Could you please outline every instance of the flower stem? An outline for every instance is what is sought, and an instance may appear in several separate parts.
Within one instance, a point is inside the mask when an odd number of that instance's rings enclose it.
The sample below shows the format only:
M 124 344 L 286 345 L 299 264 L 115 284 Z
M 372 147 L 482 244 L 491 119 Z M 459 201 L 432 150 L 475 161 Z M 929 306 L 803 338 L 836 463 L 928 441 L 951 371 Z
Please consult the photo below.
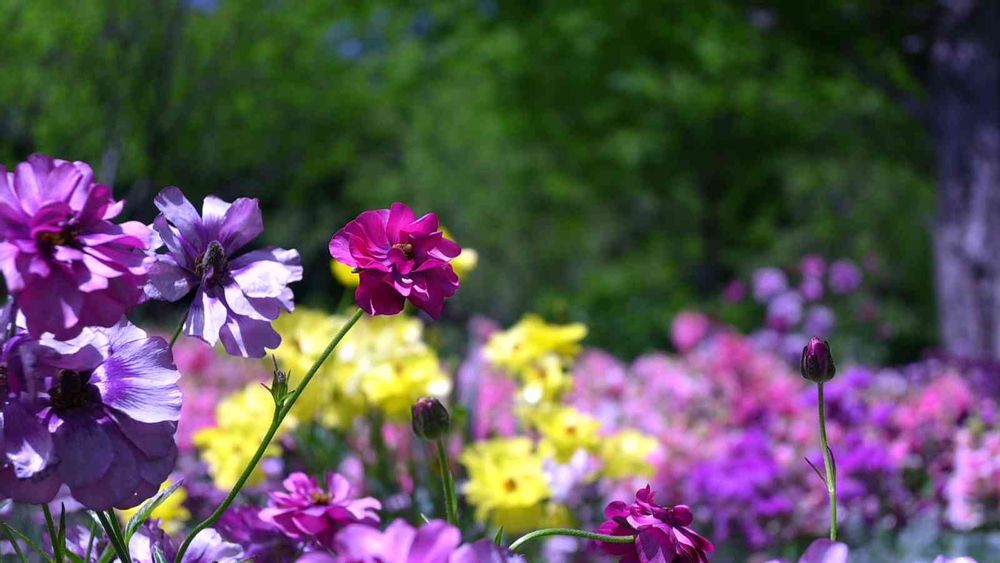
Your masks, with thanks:
M 451 470 L 447 455 L 446 447 L 443 440 L 439 439 L 436 443 L 440 475 L 444 492 L 446 517 L 448 522 L 456 526 L 458 525 L 458 506 L 453 474 Z
M 826 476 L 826 482 L 828 494 L 830 501 L 831 518 L 830 537 L 831 541 L 836 541 L 838 537 L 837 524 L 837 480 L 835 464 L 832 453 L 829 447 L 826 429 L 826 421 L 824 391 L 824 383 L 818 383 L 818 407 L 820 436 L 823 453 Z
M 124 542 L 120 534 L 116 525 L 116 517 L 112 514 L 109 516 L 105 511 L 94 511 L 95 514 L 105 531 L 115 552 L 120 560 L 124 563 L 131 563 L 130 554 L 127 546 Z
M 171 350 L 182 332 L 182 331 L 190 312 L 190 307 L 185 312 L 178 324 L 175 330 L 169 343 L 169 347 Z
M 54 560 L 58 563 L 62 563 L 62 546 L 59 545 L 59 541 L 54 522 L 51 512 L 47 504 L 41 504 L 46 522 L 53 550 Z
M 565 528 L 549 528 L 530 532 L 522 536 L 513 542 L 509 548 L 512 551 L 516 551 L 525 544 L 533 540 L 549 536 L 565 536 L 574 537 L 612 543 L 631 543 L 635 540 L 635 536 L 605 535 L 581 530 Z
M 350 330 L 363 315 L 363 311 L 358 309 L 333 338 L 311 367 L 295 390 L 285 397 L 283 401 L 276 407 L 269 427 L 252 458 L 227 496 L 211 515 L 197 524 L 186 537 L 176 555 L 175 563 L 181 563 L 183 557 L 196 535 L 218 521 L 235 499 L 249 478 L 270 444 L 281 424 L 318 370 Z

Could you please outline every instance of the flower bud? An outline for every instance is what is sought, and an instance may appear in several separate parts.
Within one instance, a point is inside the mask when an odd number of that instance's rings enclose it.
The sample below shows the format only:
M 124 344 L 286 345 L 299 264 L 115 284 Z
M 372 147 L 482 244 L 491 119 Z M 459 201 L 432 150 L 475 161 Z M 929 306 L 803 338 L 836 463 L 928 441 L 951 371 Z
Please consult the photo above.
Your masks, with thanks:
M 279 368 L 276 358 L 272 356 L 274 367 L 272 374 L 272 381 L 270 387 L 265 386 L 270 392 L 275 401 L 276 405 L 280 407 L 285 398 L 288 394 L 289 383 L 287 374 Z
M 436 440 L 444 436 L 450 431 L 451 423 L 451 417 L 448 411 L 438 399 L 433 397 L 423 397 L 412 406 L 412 426 L 414 434 L 423 439 L 431 441 Z
M 812 337 L 804 348 L 802 354 L 800 367 L 802 376 L 808 380 L 817 383 L 823 383 L 829 381 L 834 377 L 836 370 L 829 343 L 816 337 Z

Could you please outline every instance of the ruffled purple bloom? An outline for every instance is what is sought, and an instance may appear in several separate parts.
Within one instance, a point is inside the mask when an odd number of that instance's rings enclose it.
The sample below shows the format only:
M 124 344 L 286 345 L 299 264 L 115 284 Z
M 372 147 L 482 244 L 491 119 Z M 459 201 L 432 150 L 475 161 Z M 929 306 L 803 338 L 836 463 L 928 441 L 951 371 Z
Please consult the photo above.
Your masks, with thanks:
M 402 312 L 406 299 L 435 319 L 442 315 L 445 300 L 455 294 L 459 286 L 459 280 L 449 262 L 461 253 L 459 245 L 445 237 L 440 230 L 437 216 L 433 212 L 417 218 L 412 209 L 401 203 L 394 203 L 390 209 L 367 210 L 335 234 L 328 247 L 334 259 L 355 269 L 360 275 L 360 282 L 355 295 L 357 305 L 370 315 L 392 315 Z
M 166 341 L 159 337 L 147 338 L 146 333 L 124 320 L 111 329 L 88 329 L 71 342 L 61 342 L 48 338 L 22 343 L 18 356 L 31 360 L 32 371 L 13 378 L 8 374 L 3 417 L 3 436 L 6 458 L 0 473 L 0 493 L 17 501 L 36 503 L 52 501 L 62 483 L 68 486 L 73 498 L 89 509 L 131 508 L 154 495 L 173 468 L 177 455 L 174 435 L 181 404 L 177 373 Z
M 367 526 L 375 526 L 381 521 L 376 511 L 381 508 L 381 502 L 371 497 L 358 498 L 351 495 L 351 485 L 342 475 L 335 473 L 328 474 L 327 489 L 323 489 L 316 480 L 300 472 L 294 472 L 283 483 L 287 492 L 275 492 L 270 495 L 268 507 L 261 510 L 259 515 L 262 520 L 275 526 L 290 538 L 314 542 L 320 546 L 329 549 L 333 548 L 336 534 L 348 524 L 359 524 Z
M 457 528 L 441 520 L 431 520 L 417 529 L 404 520 L 398 519 L 393 522 L 383 531 L 367 526 L 355 524 L 345 527 L 337 537 L 335 555 L 325 552 L 312 552 L 299 559 L 299 563 L 513 563 L 524 562 L 523 558 L 487 540 L 481 540 L 474 543 L 460 546 L 461 534 Z
M 621 501 L 613 501 L 605 509 L 606 521 L 599 526 L 598 532 L 605 535 L 636 536 L 634 543 L 625 544 L 598 542 L 603 552 L 620 557 L 619 563 L 642 563 L 662 561 L 670 561 L 680 563 L 708 563 L 707 553 L 714 551 L 712 543 L 689 527 L 694 518 L 691 510 L 685 505 L 666 507 L 656 504 L 653 491 L 648 485 L 636 493 L 636 500 L 631 506 Z
M 270 324 L 283 312 L 294 309 L 293 294 L 287 284 L 303 279 L 298 251 L 271 247 L 255 250 L 236 256 L 237 252 L 261 234 L 263 225 L 258 199 L 240 198 L 231 204 L 212 196 L 205 198 L 201 216 L 178 188 L 170 187 L 160 192 L 154 201 L 161 214 L 153 221 L 153 227 L 167 249 L 166 254 L 157 254 L 146 290 L 151 298 L 174 301 L 197 289 L 184 328 L 185 334 L 198 337 L 212 345 L 221 339 L 228 353 L 245 357 L 263 357 L 267 348 L 276 348 L 282 340 Z
M 110 187 L 94 182 L 93 171 L 87 163 L 63 161 L 36 153 L 9 172 L 0 165 L 0 263 L 8 289 L 25 315 L 28 331 L 36 337 L 48 332 L 61 339 L 74 338 L 87 326 L 110 327 L 119 321 L 124 313 L 145 299 L 143 287 L 146 283 L 151 261 L 147 255 L 153 237 L 149 228 L 138 222 L 112 223 L 123 207 L 123 202 L 113 200 Z

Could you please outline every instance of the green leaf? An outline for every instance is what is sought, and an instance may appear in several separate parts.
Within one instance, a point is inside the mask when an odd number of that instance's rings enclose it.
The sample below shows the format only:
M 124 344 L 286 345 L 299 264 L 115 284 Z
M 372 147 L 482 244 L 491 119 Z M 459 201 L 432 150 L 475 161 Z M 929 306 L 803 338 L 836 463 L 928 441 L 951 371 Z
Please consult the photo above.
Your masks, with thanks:
M 124 536 L 124 541 L 126 545 L 134 534 L 145 521 L 149 519 L 151 513 L 182 485 L 184 480 L 180 479 L 173 483 L 167 488 L 161 491 L 144 503 L 132 517 L 127 524 Z
M 497 531 L 494 537 L 494 543 L 499 546 L 502 546 L 503 539 L 503 535 L 504 529 L 502 525 Z

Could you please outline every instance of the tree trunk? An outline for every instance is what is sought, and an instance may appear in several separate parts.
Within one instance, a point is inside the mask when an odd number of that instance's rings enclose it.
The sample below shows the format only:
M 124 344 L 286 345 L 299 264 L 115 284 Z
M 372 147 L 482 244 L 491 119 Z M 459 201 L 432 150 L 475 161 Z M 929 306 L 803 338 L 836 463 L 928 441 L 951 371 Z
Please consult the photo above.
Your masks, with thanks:
M 939 18 L 932 50 L 931 104 L 938 172 L 938 214 L 934 228 L 934 246 L 939 318 L 942 344 L 947 352 L 964 357 L 1000 357 L 1000 81 L 998 60 L 1000 55 L 1000 3 L 995 0 L 941 0 Z

